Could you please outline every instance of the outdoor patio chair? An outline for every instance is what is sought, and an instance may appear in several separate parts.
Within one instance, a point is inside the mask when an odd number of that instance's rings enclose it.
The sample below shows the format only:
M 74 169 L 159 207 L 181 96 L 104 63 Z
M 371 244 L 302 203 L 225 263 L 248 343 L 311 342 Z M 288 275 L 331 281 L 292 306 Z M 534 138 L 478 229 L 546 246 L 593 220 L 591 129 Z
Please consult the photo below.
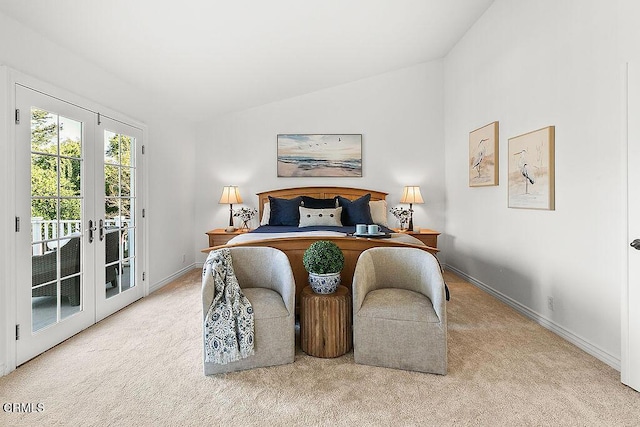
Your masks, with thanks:
M 107 265 L 119 260 L 120 233 L 118 229 L 112 230 L 114 231 L 109 230 L 106 232 L 105 241 L 105 262 L 107 266 L 105 271 L 106 275 L 105 282 L 111 284 L 113 288 L 118 286 L 119 264 Z
M 61 296 L 68 298 L 69 302 L 72 306 L 76 306 L 80 304 L 80 275 L 64 278 L 80 272 L 80 236 L 75 236 L 70 238 L 56 250 L 47 253 L 42 255 L 36 255 L 32 256 L 32 297 L 45 296 L 56 296 L 57 262 L 57 253 L 60 253 Z M 48 282 L 53 282 L 41 287 L 35 287 Z

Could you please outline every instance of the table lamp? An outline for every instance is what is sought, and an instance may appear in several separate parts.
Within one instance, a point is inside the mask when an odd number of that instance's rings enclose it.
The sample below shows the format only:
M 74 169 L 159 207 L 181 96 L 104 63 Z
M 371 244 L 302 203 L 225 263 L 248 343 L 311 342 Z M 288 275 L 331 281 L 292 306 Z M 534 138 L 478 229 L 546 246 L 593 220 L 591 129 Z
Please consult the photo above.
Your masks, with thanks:
M 220 204 L 230 204 L 230 209 L 229 226 L 224 231 L 231 232 L 236 230 L 233 224 L 233 203 L 242 203 L 242 199 L 237 186 L 231 185 L 229 186 L 224 186 L 223 191 L 221 197 L 219 201 Z
M 409 220 L 408 231 L 413 231 L 413 220 L 412 218 L 413 212 L 412 206 L 414 202 L 420 204 L 425 203 L 421 195 L 419 186 L 405 186 L 404 188 L 403 195 L 399 203 L 409 203 L 410 207 L 409 208 L 410 218 Z

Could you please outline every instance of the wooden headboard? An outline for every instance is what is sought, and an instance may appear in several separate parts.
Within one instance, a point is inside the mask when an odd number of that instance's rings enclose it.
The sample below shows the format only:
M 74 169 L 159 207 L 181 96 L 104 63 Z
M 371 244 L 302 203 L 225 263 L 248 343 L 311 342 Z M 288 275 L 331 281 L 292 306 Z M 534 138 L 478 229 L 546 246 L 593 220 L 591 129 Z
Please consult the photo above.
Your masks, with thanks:
M 289 199 L 299 196 L 307 196 L 320 199 L 328 199 L 339 195 L 348 199 L 353 200 L 357 199 L 367 194 L 371 194 L 371 201 L 381 200 L 385 200 L 388 193 L 378 191 L 354 188 L 346 187 L 297 187 L 295 188 L 290 188 L 274 190 L 257 193 L 259 200 L 259 218 L 262 218 L 265 203 L 269 202 L 268 196 L 279 198 Z

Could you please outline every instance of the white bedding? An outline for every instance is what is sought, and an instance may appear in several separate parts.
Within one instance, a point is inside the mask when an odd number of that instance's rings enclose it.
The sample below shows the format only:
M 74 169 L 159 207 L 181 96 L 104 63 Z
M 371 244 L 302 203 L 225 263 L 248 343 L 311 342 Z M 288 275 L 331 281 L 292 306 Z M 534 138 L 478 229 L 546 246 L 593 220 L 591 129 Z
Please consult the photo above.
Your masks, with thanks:
M 242 243 L 265 239 L 280 238 L 303 237 L 339 237 L 348 235 L 345 233 L 330 231 L 308 231 L 306 232 L 271 233 L 244 233 L 234 237 L 229 240 L 228 244 Z M 390 239 L 384 239 L 398 242 L 424 246 L 424 243 L 418 239 L 410 235 L 402 233 L 392 233 Z

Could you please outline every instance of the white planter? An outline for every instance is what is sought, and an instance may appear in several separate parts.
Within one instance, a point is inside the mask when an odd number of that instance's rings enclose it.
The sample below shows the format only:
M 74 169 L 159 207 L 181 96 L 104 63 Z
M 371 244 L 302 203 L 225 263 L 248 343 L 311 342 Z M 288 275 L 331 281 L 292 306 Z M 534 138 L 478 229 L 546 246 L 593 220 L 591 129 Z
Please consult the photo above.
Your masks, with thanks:
M 320 274 L 310 273 L 308 280 L 310 285 L 314 292 L 321 294 L 330 294 L 335 292 L 338 286 L 341 282 L 340 272 L 336 273 Z

